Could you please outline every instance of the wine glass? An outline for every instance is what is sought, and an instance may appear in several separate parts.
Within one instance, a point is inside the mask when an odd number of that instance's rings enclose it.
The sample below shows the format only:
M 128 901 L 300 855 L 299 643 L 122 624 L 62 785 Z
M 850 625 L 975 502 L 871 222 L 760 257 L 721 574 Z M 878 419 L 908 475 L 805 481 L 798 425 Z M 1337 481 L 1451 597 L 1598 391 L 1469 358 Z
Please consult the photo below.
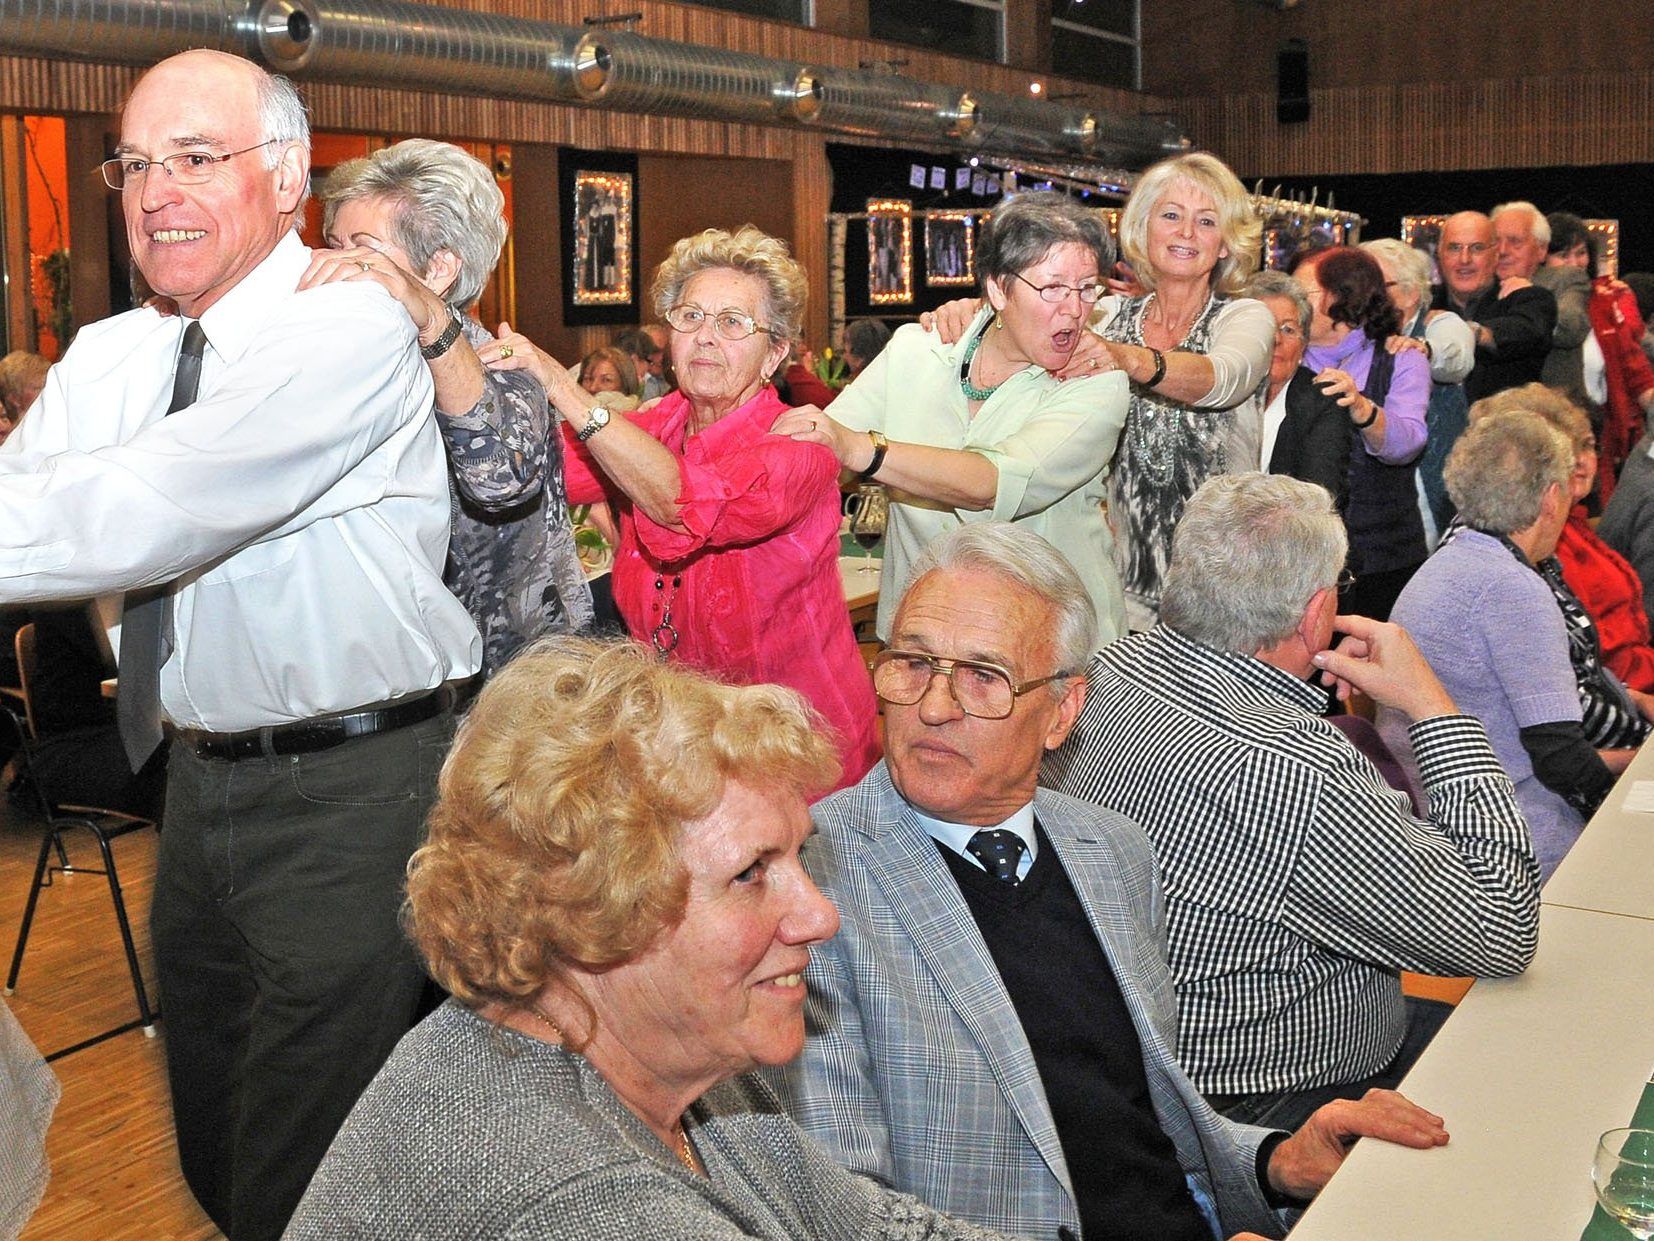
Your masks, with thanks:
M 1654 1129 L 1618 1128 L 1603 1133 L 1598 1143 L 1592 1173 L 1596 1196 L 1603 1210 L 1620 1223 L 1639 1241 L 1650 1241 L 1654 1236 Z
M 864 549 L 865 561 L 857 572 L 870 573 L 879 571 L 874 565 L 871 550 L 885 534 L 888 517 L 888 496 L 883 487 L 876 485 L 862 485 L 847 499 L 847 508 L 851 515 L 850 532 L 857 543 Z

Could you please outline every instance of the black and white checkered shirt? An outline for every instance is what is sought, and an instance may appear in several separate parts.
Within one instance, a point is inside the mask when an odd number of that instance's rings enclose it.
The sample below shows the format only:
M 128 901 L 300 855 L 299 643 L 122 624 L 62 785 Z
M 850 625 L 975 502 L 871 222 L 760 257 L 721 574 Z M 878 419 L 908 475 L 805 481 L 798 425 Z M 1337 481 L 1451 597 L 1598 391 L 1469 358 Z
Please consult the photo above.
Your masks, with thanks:
M 1123 813 L 1143 827 L 1156 848 L 1168 902 L 1170 960 L 1179 1006 L 1181 1060 L 1192 1081 L 1206 1094 L 1251 1094 L 1358 1080 L 1385 1067 L 1398 1048 L 1404 1025 L 1398 970 L 1445 975 L 1504 975 L 1522 972 L 1534 955 L 1538 931 L 1538 870 L 1514 790 L 1476 720 L 1459 715 L 1425 720 L 1409 730 L 1429 804 L 1429 822 L 1413 817 L 1407 797 L 1389 788 L 1370 761 L 1318 713 L 1321 691 L 1257 659 L 1202 646 L 1163 626 L 1105 647 L 1088 670 L 1088 697 L 1070 741 L 1047 760 L 1043 783 Z

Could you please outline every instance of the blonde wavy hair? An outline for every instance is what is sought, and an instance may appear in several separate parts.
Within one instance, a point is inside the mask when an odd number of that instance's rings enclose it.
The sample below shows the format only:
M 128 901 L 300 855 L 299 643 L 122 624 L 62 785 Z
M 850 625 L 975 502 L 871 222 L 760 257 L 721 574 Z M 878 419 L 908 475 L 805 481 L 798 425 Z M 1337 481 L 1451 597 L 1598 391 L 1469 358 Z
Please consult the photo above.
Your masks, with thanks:
M 803 313 L 808 294 L 808 280 L 803 268 L 791 255 L 787 243 L 748 224 L 733 232 L 713 228 L 677 241 L 654 275 L 650 290 L 657 315 L 661 318 L 680 301 L 683 288 L 689 279 L 703 270 L 726 268 L 761 278 L 765 287 L 763 321 L 770 329 L 772 339 L 790 344 L 801 338 Z
M 1122 214 L 1119 227 L 1120 245 L 1143 289 L 1154 290 L 1158 279 L 1147 253 L 1148 219 L 1168 191 L 1176 184 L 1187 184 L 1209 198 L 1217 209 L 1220 230 L 1228 255 L 1218 260 L 1211 277 L 1212 289 L 1227 298 L 1240 295 L 1258 266 L 1264 225 L 1243 185 L 1225 163 L 1208 153 L 1196 152 L 1171 157 L 1148 168 L 1133 189 Z
M 473 1008 L 490 1001 L 516 1006 L 575 969 L 597 973 L 637 958 L 683 916 L 689 882 L 678 852 L 682 827 L 714 811 L 729 780 L 812 796 L 831 786 L 840 771 L 833 747 L 801 696 L 779 686 L 732 687 L 660 661 L 638 644 L 565 637 L 548 638 L 528 648 L 494 677 L 470 709 L 444 766 L 426 843 L 410 860 L 404 919 L 435 980 Z

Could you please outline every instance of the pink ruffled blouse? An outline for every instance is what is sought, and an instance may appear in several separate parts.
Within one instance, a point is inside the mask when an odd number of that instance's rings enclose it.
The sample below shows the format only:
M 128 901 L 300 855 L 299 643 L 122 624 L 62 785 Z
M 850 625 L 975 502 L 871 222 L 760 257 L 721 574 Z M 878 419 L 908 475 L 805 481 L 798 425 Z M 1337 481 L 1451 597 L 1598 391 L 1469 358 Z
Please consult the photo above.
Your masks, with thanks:
M 668 609 L 678 640 L 669 657 L 739 684 L 776 683 L 798 690 L 834 730 L 844 770 L 838 788 L 857 782 L 877 760 L 876 707 L 869 676 L 851 630 L 838 568 L 840 508 L 836 460 L 828 449 L 768 433 L 786 407 L 769 385 L 751 400 L 696 435 L 689 435 L 690 402 L 674 391 L 648 411 L 624 415 L 672 451 L 680 463 L 680 532 L 654 523 L 604 477 L 594 460 L 564 424 L 566 481 L 570 503 L 612 502 L 621 534 L 613 571 L 614 600 L 634 639 L 649 643 Z

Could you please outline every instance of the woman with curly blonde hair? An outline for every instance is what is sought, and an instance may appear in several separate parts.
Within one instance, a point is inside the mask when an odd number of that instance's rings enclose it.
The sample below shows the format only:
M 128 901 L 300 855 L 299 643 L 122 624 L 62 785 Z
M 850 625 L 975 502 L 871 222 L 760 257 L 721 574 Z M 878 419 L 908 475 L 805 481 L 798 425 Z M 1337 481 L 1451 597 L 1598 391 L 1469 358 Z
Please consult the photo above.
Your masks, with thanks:
M 482 690 L 445 764 L 428 842 L 410 862 L 407 921 L 433 973 L 455 996 L 407 1036 L 353 1110 L 315 1177 L 286 1235 L 299 1241 L 346 1236 L 535 1237 L 566 1241 L 642 1237 L 844 1238 L 848 1241 L 991 1241 L 991 1235 L 845 1171 L 790 1121 L 752 1070 L 793 1059 L 804 1044 L 804 972 L 812 948 L 836 932 L 839 916 L 800 866 L 799 849 L 812 830 L 806 799 L 834 780 L 834 753 L 796 693 L 774 686 L 730 687 L 654 659 L 640 646 L 561 637 L 531 647 Z
M 645 412 L 615 417 L 572 380 L 562 366 L 516 332 L 478 351 L 492 369 L 527 369 L 541 381 L 564 421 L 569 499 L 577 504 L 611 501 L 620 526 L 613 577 L 614 601 L 632 636 L 668 657 L 745 684 L 778 683 L 798 690 L 836 731 L 846 784 L 857 782 L 879 756 L 871 684 L 849 623 L 837 561 L 839 520 L 838 463 L 826 448 L 770 433 L 785 409 L 769 380 L 800 333 L 807 288 L 806 275 L 782 242 L 749 225 L 733 232 L 711 229 L 679 241 L 655 275 L 652 292 L 657 311 L 673 332 L 669 347 L 679 387 Z

